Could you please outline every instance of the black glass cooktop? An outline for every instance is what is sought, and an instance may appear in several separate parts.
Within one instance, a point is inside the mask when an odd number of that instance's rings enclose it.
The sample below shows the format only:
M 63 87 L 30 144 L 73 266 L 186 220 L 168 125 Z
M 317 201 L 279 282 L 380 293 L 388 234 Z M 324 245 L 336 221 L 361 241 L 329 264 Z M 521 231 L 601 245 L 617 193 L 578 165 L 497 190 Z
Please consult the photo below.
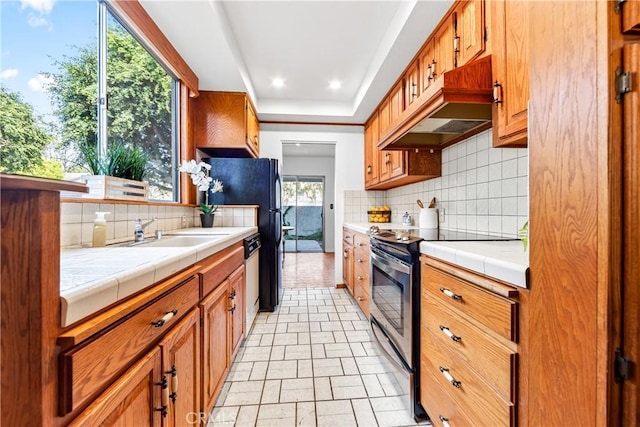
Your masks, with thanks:
M 394 230 L 380 229 L 376 234 L 375 230 L 370 231 L 369 235 L 377 239 L 392 243 L 411 243 L 423 240 L 428 241 L 499 241 L 518 240 L 517 238 L 500 236 L 482 233 L 475 233 L 459 231 L 436 229 L 422 229 L 400 230 Z

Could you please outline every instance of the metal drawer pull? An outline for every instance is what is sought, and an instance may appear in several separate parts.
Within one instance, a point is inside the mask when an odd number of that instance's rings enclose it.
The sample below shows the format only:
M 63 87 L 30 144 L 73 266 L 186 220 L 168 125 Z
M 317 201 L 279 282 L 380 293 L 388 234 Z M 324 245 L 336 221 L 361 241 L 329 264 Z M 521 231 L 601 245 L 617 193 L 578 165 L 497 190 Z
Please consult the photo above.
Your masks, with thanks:
M 457 342 L 461 341 L 461 337 L 454 335 L 450 330 L 450 329 L 442 325 L 439 325 L 440 330 L 446 335 L 454 341 Z
M 358 301 L 362 302 L 364 300 L 362 296 L 358 296 L 357 299 Z
M 362 263 L 365 262 L 361 259 L 358 259 L 357 261 L 358 263 Z
M 363 277 L 361 276 L 357 276 L 357 279 L 361 281 L 363 280 Z
M 168 322 L 176 315 L 178 311 L 175 309 L 165 313 L 165 315 L 161 318 L 155 321 L 151 322 L 151 324 L 155 327 L 161 327 L 165 325 Z
M 450 427 L 450 424 L 448 423 L 449 419 L 440 415 L 438 417 L 442 423 L 444 427 Z
M 461 300 L 462 298 L 462 296 L 451 291 L 450 290 L 443 287 L 442 288 L 441 286 L 440 291 L 449 297 L 454 299 L 457 300 Z
M 445 377 L 454 387 L 459 388 L 460 388 L 461 384 L 461 382 L 454 379 L 452 375 L 449 373 L 449 369 L 441 367 L 438 368 Z

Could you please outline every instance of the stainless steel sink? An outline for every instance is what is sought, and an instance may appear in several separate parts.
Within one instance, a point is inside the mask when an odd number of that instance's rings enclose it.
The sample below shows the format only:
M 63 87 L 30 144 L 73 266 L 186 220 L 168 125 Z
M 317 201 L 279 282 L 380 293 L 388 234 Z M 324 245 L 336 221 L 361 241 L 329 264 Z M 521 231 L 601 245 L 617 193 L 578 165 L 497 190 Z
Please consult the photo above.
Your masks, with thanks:
M 139 242 L 129 242 L 117 245 L 121 247 L 190 247 L 208 243 L 218 240 L 228 235 L 229 234 L 209 234 L 205 235 L 172 235 L 166 236 L 161 239 L 150 239 Z

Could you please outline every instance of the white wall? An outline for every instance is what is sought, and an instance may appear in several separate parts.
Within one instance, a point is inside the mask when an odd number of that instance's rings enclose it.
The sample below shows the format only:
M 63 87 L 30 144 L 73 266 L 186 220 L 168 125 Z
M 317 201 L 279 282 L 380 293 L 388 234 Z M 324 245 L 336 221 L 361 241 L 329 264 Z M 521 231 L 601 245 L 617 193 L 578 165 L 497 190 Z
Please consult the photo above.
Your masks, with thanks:
M 284 156 L 282 164 L 281 175 L 321 176 L 325 177 L 324 183 L 325 187 L 323 204 L 324 208 L 325 252 L 335 252 L 335 233 L 333 232 L 335 228 L 335 204 L 334 200 L 335 194 L 335 157 L 314 157 L 292 156 Z M 329 206 L 334 205 L 334 210 Z
M 293 125 L 279 124 L 261 124 L 260 136 L 261 140 L 261 156 L 280 159 L 282 164 L 282 142 L 319 143 L 335 143 L 334 210 L 335 219 L 339 219 L 334 226 L 334 242 L 342 242 L 342 221 L 345 212 L 344 195 L 345 190 L 364 190 L 364 128 L 360 126 Z M 335 259 L 335 283 L 342 283 L 342 258 L 338 255 Z

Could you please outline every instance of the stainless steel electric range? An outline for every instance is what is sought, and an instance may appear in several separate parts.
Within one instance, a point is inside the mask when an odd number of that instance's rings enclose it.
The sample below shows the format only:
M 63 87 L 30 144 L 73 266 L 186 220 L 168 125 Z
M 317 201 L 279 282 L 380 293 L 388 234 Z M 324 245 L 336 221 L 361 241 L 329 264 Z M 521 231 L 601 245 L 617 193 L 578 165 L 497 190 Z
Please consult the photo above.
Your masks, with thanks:
M 417 421 L 428 417 L 420 403 L 419 373 L 420 365 L 420 280 L 419 245 L 421 241 L 477 241 L 510 240 L 515 239 L 492 235 L 432 229 L 396 230 L 381 230 L 374 226 L 368 233 L 371 239 L 370 250 L 370 322 L 372 335 L 380 351 L 395 369 L 393 374 L 400 387 L 406 406 Z

